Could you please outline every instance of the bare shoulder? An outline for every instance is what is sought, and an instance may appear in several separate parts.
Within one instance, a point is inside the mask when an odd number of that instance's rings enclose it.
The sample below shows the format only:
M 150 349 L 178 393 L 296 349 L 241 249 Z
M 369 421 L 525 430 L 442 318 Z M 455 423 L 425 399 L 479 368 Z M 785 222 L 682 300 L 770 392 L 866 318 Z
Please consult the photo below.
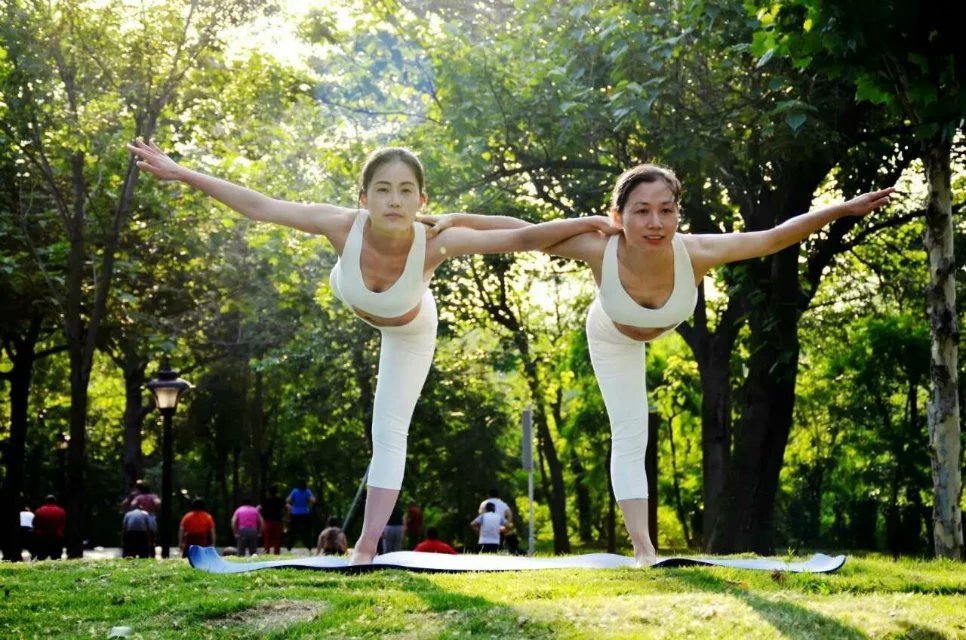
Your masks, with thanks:
M 722 264 L 733 261 L 730 256 L 749 234 L 735 233 L 709 234 L 688 234 L 682 233 L 680 235 L 688 252 L 696 279 L 700 281 L 708 271 Z
M 327 233 L 343 229 L 347 231 L 361 210 L 356 208 L 347 208 L 331 204 L 319 203 L 304 205 L 304 213 L 319 229 L 320 233 Z
M 580 260 L 594 268 L 600 265 L 609 237 L 595 231 L 591 231 L 574 236 L 548 248 L 543 252 L 556 256 Z
M 305 219 L 310 227 L 309 231 L 323 235 L 331 242 L 337 254 L 341 255 L 350 230 L 357 216 L 361 214 L 361 209 L 352 209 L 329 204 L 306 204 L 304 210 Z

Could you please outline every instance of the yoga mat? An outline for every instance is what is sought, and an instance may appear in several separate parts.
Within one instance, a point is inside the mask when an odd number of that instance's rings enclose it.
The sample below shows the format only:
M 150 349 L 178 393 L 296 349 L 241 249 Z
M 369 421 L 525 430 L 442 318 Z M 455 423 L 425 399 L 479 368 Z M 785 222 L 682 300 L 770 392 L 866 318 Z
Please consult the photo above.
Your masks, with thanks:
M 636 566 L 633 558 L 614 554 L 600 553 L 572 556 L 540 557 L 511 556 L 495 554 L 467 554 L 453 555 L 402 551 L 376 556 L 373 565 L 349 566 L 346 556 L 320 556 L 262 561 L 228 561 L 221 557 L 213 547 L 193 546 L 189 547 L 188 558 L 191 566 L 200 570 L 217 574 L 241 573 L 272 568 L 288 568 L 348 572 L 359 572 L 383 569 L 397 569 L 426 572 L 511 571 L 577 568 L 615 568 Z M 718 566 L 751 570 L 802 573 L 828 573 L 836 571 L 844 565 L 846 559 L 844 555 L 833 557 L 822 554 L 816 554 L 804 562 L 791 562 L 769 559 L 741 559 L 706 557 L 679 557 L 661 558 L 650 568 L 674 568 L 694 566 Z

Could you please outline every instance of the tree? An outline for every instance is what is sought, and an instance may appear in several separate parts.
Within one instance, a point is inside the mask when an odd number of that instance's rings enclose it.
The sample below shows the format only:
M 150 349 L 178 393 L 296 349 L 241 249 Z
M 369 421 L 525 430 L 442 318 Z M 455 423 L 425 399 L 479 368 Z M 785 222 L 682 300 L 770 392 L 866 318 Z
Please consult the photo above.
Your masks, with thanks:
M 799 68 L 826 73 L 854 83 L 857 102 L 867 102 L 884 107 L 898 119 L 907 121 L 917 140 L 930 191 L 925 214 L 930 281 L 926 300 L 932 335 L 930 378 L 932 390 L 928 410 L 934 491 L 934 543 L 936 555 L 960 559 L 964 557 L 961 504 L 962 490 L 958 376 L 958 329 L 955 292 L 950 155 L 955 133 L 961 130 L 966 112 L 966 92 L 962 76 L 966 58 L 959 44 L 959 26 L 966 17 L 962 4 L 943 2 L 925 4 L 903 0 L 885 3 L 865 2 L 844 5 L 799 0 L 759 4 L 763 28 L 756 38 L 756 52 L 764 58 L 778 54 L 790 58 Z
M 153 135 L 160 115 L 188 71 L 207 52 L 217 45 L 217 32 L 251 12 L 248 3 L 228 0 L 199 3 L 161 3 L 145 5 L 133 19 L 120 3 L 94 4 L 76 0 L 55 3 L 7 1 L 2 38 L 6 53 L 2 127 L 28 168 L 43 185 L 60 218 L 69 247 L 65 302 L 61 311 L 70 360 L 71 417 L 66 506 L 69 515 L 67 536 L 68 556 L 77 557 L 82 553 L 85 508 L 84 471 L 86 461 L 88 389 L 98 336 L 108 311 L 108 300 L 115 273 L 119 237 L 131 209 L 138 167 L 123 153 L 122 141 Z
M 648 159 L 672 166 L 686 185 L 683 206 L 689 231 L 703 233 L 765 229 L 811 207 L 813 195 L 837 166 L 840 185 L 849 192 L 898 175 L 906 142 L 876 110 L 848 101 L 850 83 L 805 74 L 778 62 L 764 64 L 748 51 L 754 28 L 741 3 L 696 3 L 662 6 L 623 4 L 599 7 L 576 1 L 518 7 L 509 27 L 475 28 L 477 40 L 463 39 L 457 25 L 422 41 L 436 67 L 433 120 L 446 123 L 444 137 L 459 140 L 459 158 L 483 175 L 462 186 L 486 206 L 494 191 L 533 207 L 544 217 L 600 211 L 613 178 L 625 167 Z M 702 295 L 693 321 L 678 328 L 698 360 L 702 391 L 704 545 L 711 551 L 773 550 L 774 501 L 785 447 L 792 423 L 798 360 L 798 323 L 834 257 L 876 229 L 896 224 L 888 219 L 856 233 L 854 220 L 842 220 L 821 236 L 771 257 L 718 270 L 714 286 L 728 297 Z M 732 357 L 744 326 L 748 326 L 747 375 L 734 380 Z

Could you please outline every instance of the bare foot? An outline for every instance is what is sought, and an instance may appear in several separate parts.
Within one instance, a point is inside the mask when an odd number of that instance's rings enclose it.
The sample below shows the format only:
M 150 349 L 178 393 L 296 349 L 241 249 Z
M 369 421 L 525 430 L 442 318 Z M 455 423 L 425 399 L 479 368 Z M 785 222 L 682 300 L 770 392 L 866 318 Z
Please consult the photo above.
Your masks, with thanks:
M 365 553 L 358 549 L 353 549 L 349 559 L 349 566 L 364 565 L 371 565 L 376 554 L 374 553 Z
M 635 549 L 635 560 L 638 567 L 648 567 L 653 565 L 657 562 L 656 551 L 652 545 L 648 545 L 640 549 Z

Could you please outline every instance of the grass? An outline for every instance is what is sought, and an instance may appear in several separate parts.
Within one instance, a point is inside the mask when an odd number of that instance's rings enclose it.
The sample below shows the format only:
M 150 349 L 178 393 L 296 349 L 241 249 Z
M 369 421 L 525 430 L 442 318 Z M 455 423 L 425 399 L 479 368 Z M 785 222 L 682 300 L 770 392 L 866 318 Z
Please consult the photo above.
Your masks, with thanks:
M 465 574 L 422 574 L 388 571 L 351 575 L 292 570 L 274 570 L 231 576 L 210 575 L 191 569 L 183 560 L 116 560 L 43 562 L 0 566 L 0 638 L 106 638 L 112 627 L 129 626 L 135 638 L 594 638 L 966 638 L 966 565 L 949 561 L 890 560 L 880 556 L 854 557 L 835 575 L 775 574 L 719 568 L 574 570 Z

